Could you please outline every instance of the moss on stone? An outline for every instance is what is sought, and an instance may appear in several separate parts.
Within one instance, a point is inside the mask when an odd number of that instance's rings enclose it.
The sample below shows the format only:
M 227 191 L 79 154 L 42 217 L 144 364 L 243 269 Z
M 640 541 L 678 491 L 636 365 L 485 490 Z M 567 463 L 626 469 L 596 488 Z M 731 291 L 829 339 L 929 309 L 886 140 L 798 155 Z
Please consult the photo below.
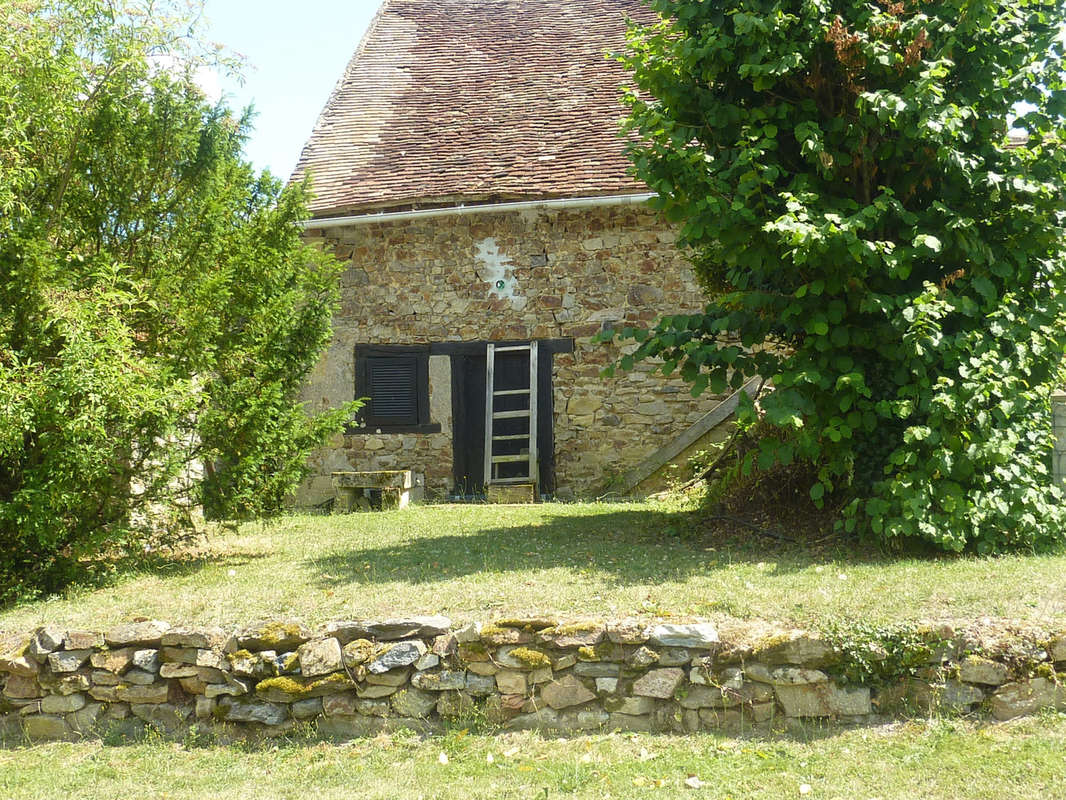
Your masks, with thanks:
M 506 618 L 495 621 L 494 625 L 500 628 L 507 628 L 520 629 L 529 632 L 534 632 L 555 626 L 556 624 L 555 620 L 544 618 Z
M 525 647 L 518 647 L 510 651 L 510 656 L 530 669 L 534 669 L 551 666 L 551 659 L 545 654 L 539 651 Z
M 1035 667 L 1032 673 L 1033 677 L 1041 677 L 1056 682 L 1056 673 L 1052 664 L 1048 663 L 1042 663 Z
M 352 666 L 361 664 L 369 660 L 374 654 L 374 650 L 375 646 L 373 642 L 367 639 L 356 639 L 344 646 L 343 651 L 343 657 L 346 664 Z
M 462 660 L 469 661 L 485 661 L 489 660 L 489 650 L 488 646 L 481 642 L 469 642 L 467 643 L 461 643 L 458 648 L 459 655 Z
M 568 623 L 547 628 L 541 631 L 541 635 L 552 636 L 563 636 L 584 633 L 588 633 L 604 627 L 604 623 L 597 621 L 580 621 L 578 622 Z
M 328 688 L 332 686 L 343 687 L 350 685 L 350 680 L 344 672 L 336 672 L 315 680 L 301 679 L 285 676 L 281 676 L 265 679 L 256 684 L 256 692 L 275 690 L 294 697 L 303 697 L 317 690 Z
M 298 653 L 293 652 L 288 654 L 288 657 L 282 662 L 281 667 L 286 672 L 295 670 L 296 667 L 299 661 Z
M 293 678 L 285 676 L 267 678 L 256 685 L 256 691 L 261 693 L 274 689 L 287 694 L 299 697 L 308 693 L 312 687 L 310 684 L 305 684 Z
M 787 644 L 791 641 L 791 635 L 784 631 L 783 633 L 773 634 L 762 638 L 753 644 L 752 649 L 752 654 L 756 657 L 760 654 L 780 646 Z
M 587 645 L 578 648 L 578 655 L 581 660 L 592 662 L 600 661 L 600 657 L 595 648 Z
M 303 634 L 299 625 L 295 623 L 271 622 L 263 626 L 257 633 L 256 637 L 269 646 L 277 646 L 294 639 L 298 640 L 303 638 Z
M 253 659 L 257 657 L 256 655 L 246 649 L 243 649 L 227 654 L 227 658 L 231 665 L 236 661 L 243 660 Z

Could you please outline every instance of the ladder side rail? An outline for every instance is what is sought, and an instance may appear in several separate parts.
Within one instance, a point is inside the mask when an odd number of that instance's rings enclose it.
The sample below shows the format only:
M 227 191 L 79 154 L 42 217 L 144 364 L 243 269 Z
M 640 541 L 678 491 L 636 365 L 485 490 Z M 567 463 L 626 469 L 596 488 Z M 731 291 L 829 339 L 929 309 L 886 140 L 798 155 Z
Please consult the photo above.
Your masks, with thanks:
M 486 398 L 485 421 L 484 470 L 484 483 L 486 488 L 491 484 L 493 477 L 493 418 L 494 396 L 494 369 L 495 345 L 489 342 L 486 353 Z
M 528 447 L 529 461 L 528 471 L 530 480 L 534 487 L 534 493 L 535 497 L 538 491 L 539 475 L 537 445 L 538 421 L 537 399 L 538 389 L 538 345 L 537 341 L 531 341 L 529 353 L 529 407 L 530 411 L 529 420 L 529 443 Z

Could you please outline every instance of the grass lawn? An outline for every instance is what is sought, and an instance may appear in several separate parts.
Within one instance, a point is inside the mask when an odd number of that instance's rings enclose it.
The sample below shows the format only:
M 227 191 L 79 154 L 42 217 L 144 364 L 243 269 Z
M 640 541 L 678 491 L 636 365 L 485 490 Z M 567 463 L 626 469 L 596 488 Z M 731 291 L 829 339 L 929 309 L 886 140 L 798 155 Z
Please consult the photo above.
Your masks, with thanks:
M 876 623 L 902 619 L 995 617 L 1043 626 L 1061 626 L 1066 620 L 1066 553 L 1046 556 L 903 558 L 863 554 L 832 538 L 819 542 L 787 543 L 751 532 L 729 533 L 710 528 L 698 518 L 657 503 L 516 505 L 426 506 L 403 511 L 331 516 L 291 516 L 269 526 L 247 525 L 236 532 L 214 534 L 195 548 L 119 565 L 106 584 L 77 588 L 62 596 L 0 610 L 0 629 L 19 632 L 47 622 L 92 629 L 135 616 L 157 617 L 175 623 L 235 624 L 264 617 L 293 616 L 313 625 L 330 619 L 388 617 L 414 613 L 444 613 L 456 621 L 533 614 L 571 616 L 702 616 L 726 625 L 735 620 L 763 619 L 809 626 L 829 618 L 863 618 Z
M 527 733 L 490 736 L 457 731 L 425 741 L 410 735 L 381 736 L 338 746 L 321 743 L 199 748 L 153 740 L 118 746 L 89 742 L 0 750 L 0 796 L 22 800 L 113 797 L 196 798 L 351 798 L 489 798 L 527 800 L 546 798 L 694 798 L 747 800 L 793 798 L 863 800 L 1063 797 L 1063 753 L 1066 749 L 1066 715 L 1057 714 L 992 727 L 947 720 L 902 723 L 884 728 L 829 732 L 813 727 L 783 739 L 734 738 L 705 734 L 681 737 L 613 734 L 554 740 Z

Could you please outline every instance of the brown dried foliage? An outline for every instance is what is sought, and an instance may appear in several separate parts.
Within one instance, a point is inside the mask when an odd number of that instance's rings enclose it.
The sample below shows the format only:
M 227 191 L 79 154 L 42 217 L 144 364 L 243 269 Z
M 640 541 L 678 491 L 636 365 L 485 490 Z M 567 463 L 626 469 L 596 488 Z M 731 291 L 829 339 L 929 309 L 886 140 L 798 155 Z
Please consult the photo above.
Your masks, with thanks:
M 862 53 L 859 45 L 860 41 L 859 35 L 849 30 L 843 23 L 840 17 L 837 17 L 830 26 L 826 33 L 826 41 L 833 46 L 834 53 L 844 72 L 846 88 L 851 92 L 857 94 L 863 90 L 856 79 L 866 66 L 866 60 Z

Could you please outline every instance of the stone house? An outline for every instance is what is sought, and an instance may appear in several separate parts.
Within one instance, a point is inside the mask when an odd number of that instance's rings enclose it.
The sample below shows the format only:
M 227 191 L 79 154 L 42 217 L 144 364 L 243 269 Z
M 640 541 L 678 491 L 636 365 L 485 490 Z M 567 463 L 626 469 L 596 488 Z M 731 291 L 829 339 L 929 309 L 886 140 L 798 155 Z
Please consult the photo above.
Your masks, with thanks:
M 412 469 L 432 495 L 478 496 L 488 483 L 532 483 L 537 493 L 565 497 L 636 491 L 661 484 L 667 466 L 713 437 L 729 403 L 715 397 L 692 398 L 683 383 L 653 374 L 650 364 L 607 380 L 600 373 L 619 351 L 592 341 L 601 330 L 701 308 L 703 295 L 676 244 L 676 233 L 645 206 L 650 190 L 631 176 L 620 135 L 622 66 L 605 55 L 623 44 L 626 15 L 648 18 L 641 0 L 385 0 L 323 111 L 293 176 L 312 175 L 315 194 L 307 235 L 347 260 L 333 342 L 307 384 L 304 399 L 313 410 L 358 397 L 370 398 L 359 419 L 312 459 L 313 474 L 300 490 L 298 502 L 312 505 L 333 495 L 329 474 L 338 470 Z

